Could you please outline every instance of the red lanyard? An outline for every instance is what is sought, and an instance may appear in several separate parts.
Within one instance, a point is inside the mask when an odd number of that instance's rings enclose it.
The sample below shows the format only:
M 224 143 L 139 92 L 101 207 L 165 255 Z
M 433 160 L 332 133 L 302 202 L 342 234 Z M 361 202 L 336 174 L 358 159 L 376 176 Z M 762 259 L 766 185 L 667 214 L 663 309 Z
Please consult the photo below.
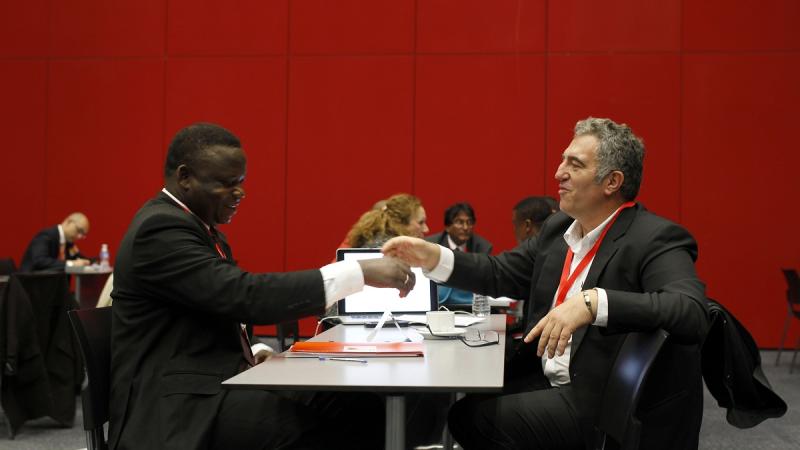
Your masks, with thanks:
M 211 237 L 217 251 L 220 256 L 223 260 L 227 260 L 227 256 L 223 251 L 220 244 L 219 240 L 216 234 L 216 230 L 214 230 L 210 227 L 206 226 L 210 237 Z M 194 215 L 187 207 L 179 203 L 179 206 L 186 212 L 192 215 Z
M 570 276 L 570 269 L 574 254 L 570 247 L 568 248 L 558 288 L 555 306 L 562 304 L 569 290 L 572 286 L 579 275 L 583 272 L 594 257 L 608 231 L 614 223 L 621 212 L 625 209 L 634 206 L 635 202 L 627 202 L 620 207 L 603 230 L 598 239 Z

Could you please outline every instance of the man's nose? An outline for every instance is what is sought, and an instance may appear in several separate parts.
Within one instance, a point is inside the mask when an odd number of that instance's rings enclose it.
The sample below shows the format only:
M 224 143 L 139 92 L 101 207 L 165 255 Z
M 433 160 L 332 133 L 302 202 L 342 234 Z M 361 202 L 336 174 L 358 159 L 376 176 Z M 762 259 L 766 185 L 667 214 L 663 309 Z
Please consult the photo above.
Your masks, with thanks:
M 555 171 L 554 177 L 555 179 L 560 181 L 564 179 L 567 173 L 567 172 L 564 168 L 564 163 L 562 162 L 557 168 L 556 173 Z
M 235 196 L 240 200 L 246 197 L 246 193 L 243 187 L 239 186 L 241 187 L 237 187 L 234 191 L 234 196 Z

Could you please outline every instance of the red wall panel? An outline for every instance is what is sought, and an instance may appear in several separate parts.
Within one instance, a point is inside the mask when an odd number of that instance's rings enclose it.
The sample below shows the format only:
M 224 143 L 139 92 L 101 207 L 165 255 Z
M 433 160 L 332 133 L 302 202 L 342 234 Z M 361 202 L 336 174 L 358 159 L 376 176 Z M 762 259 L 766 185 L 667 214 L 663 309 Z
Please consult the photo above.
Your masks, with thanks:
M 0 126 L 8 142 L 1 164 L 26 170 L 7 170 L 2 182 L 8 197 L 25 185 L 23 202 L 13 220 L 2 221 L 0 252 L 19 258 L 32 233 L 77 208 L 88 212 L 93 229 L 83 249 L 94 254 L 103 240 L 112 245 L 112 255 L 134 211 L 161 187 L 164 152 L 174 131 L 192 121 L 207 120 L 222 123 L 241 137 L 249 157 L 246 203 L 227 231 L 244 268 L 261 271 L 317 267 L 333 258 L 333 249 L 359 215 L 378 199 L 404 190 L 421 196 L 434 231 L 441 229 L 442 210 L 453 201 L 468 200 L 475 204 L 480 222 L 476 230 L 502 249 L 511 247 L 510 208 L 523 195 L 555 194 L 553 173 L 576 120 L 590 115 L 609 116 L 628 123 L 644 138 L 648 149 L 641 200 L 653 211 L 686 224 L 700 242 L 699 269 L 712 295 L 722 299 L 746 323 L 762 346 L 776 346 L 784 312 L 784 286 L 779 267 L 797 267 L 798 239 L 761 226 L 763 211 L 774 211 L 789 224 L 797 217 L 788 206 L 799 196 L 791 169 L 800 157 L 786 142 L 796 115 L 800 7 L 795 0 L 679 1 L 613 0 L 609 2 L 528 0 L 343 0 L 192 1 L 174 0 L 59 2 L 5 2 L 0 10 L 0 99 L 6 107 Z M 769 190 L 757 189 L 753 175 L 769 168 Z M 759 234 L 743 249 L 738 236 Z
M 27 0 L 25 1 L 4 1 L 0 3 L 0 57 L 38 56 L 42 57 L 47 55 L 48 38 L 48 0 Z
M 599 2 L 591 0 L 560 0 L 548 2 L 548 47 L 550 51 L 605 51 L 614 50 L 637 51 L 678 51 L 680 42 L 680 22 L 681 0 L 612 0 Z
M 76 210 L 86 213 L 91 223 L 91 230 L 87 239 L 80 244 L 87 255 L 97 255 L 102 242 L 108 243 L 113 257 L 132 216 L 146 200 L 161 188 L 163 103 L 163 64 L 159 59 L 148 60 L 84 60 L 51 62 L 48 88 L 47 129 L 47 158 L 45 168 L 46 219 L 48 223 L 58 223 L 69 213 Z
M 680 58 L 675 54 L 650 54 L 618 55 L 550 55 L 548 67 L 548 98 L 547 193 L 557 198 L 557 190 L 554 175 L 563 151 L 571 142 L 575 122 L 589 116 L 610 118 L 621 123 L 626 123 L 645 141 L 646 153 L 643 181 L 639 199 L 651 211 L 676 221 L 680 219 L 680 86 Z
M 497 0 L 490 2 L 479 0 L 430 0 L 418 2 L 417 27 L 417 50 L 422 53 L 436 53 L 445 52 L 454 53 L 495 52 L 539 52 L 545 50 L 546 13 L 546 2 L 542 0 Z
M 685 1 L 683 7 L 683 45 L 686 50 L 724 50 L 741 51 L 764 50 L 800 50 L 800 33 L 797 28 L 800 21 L 800 3 L 796 0 L 740 0 L 736 1 L 724 0 L 707 0 L 703 1 Z
M 800 196 L 796 168 L 800 163 L 800 155 L 793 146 L 791 136 L 797 121 L 796 107 L 800 100 L 800 87 L 794 78 L 783 75 L 800 71 L 800 55 L 694 55 L 686 57 L 684 68 L 685 81 L 683 115 L 684 170 L 682 203 L 684 220 L 696 234 L 701 250 L 698 268 L 708 287 L 708 294 L 724 303 L 754 335 L 761 346 L 776 347 L 782 330 L 780 326 L 786 313 L 785 284 L 779 269 L 783 267 L 797 267 L 800 247 L 793 228 L 800 215 L 793 205 Z
M 292 54 L 360 54 L 407 53 L 413 50 L 414 0 L 338 0 L 334 2 L 326 0 L 297 0 L 291 2 L 290 24 L 290 43 Z
M 165 0 L 85 0 L 80 2 L 64 1 L 54 1 L 50 3 L 50 56 L 151 56 L 162 55 L 164 51 L 165 21 Z
M 286 62 L 284 57 L 264 57 L 260 58 L 226 58 L 172 59 L 167 63 L 166 93 L 166 133 L 163 148 L 165 152 L 174 134 L 180 129 L 194 122 L 212 122 L 226 127 L 239 137 L 248 158 L 247 177 L 244 185 L 247 195 L 231 224 L 221 227 L 232 246 L 235 258 L 243 268 L 252 271 L 281 271 L 284 267 L 284 206 L 285 160 Z
M 537 55 L 488 55 L 432 56 L 418 57 L 417 72 L 415 166 L 415 188 L 427 209 L 431 232 L 441 231 L 443 227 L 443 212 L 451 203 L 468 200 L 476 210 L 477 222 L 475 232 L 490 240 L 498 250 L 510 248 L 515 245 L 510 218 L 513 205 L 523 197 L 543 193 L 544 91 L 544 57 Z
M 411 58 L 403 56 L 379 56 L 375 57 L 297 57 L 292 59 L 290 71 L 287 188 L 287 223 L 288 270 L 317 267 L 334 259 L 336 247 L 358 217 L 376 201 L 398 192 L 412 192 L 412 105 L 413 67 Z
M 46 91 L 46 79 L 47 63 L 42 60 L 29 60 L 7 61 L 0 60 L 0 71 L 3 81 L 0 85 L 0 104 L 4 105 L 0 110 L 0 133 L 3 137 L 3 149 L 0 153 L 0 166 L 4 174 L 0 178 L 0 189 L 4 194 L 5 204 L 3 218 L 0 222 L 0 235 L 5 236 L 0 241 L 0 257 L 12 257 L 18 267 L 29 240 L 37 231 L 47 225 L 45 218 L 45 207 L 47 200 L 44 190 L 44 172 L 40 169 L 45 165 Z
M 286 50 L 288 7 L 288 0 L 238 0 L 233 8 L 231 2 L 222 0 L 170 0 L 168 4 L 168 54 L 173 55 L 248 55 L 285 54 Z

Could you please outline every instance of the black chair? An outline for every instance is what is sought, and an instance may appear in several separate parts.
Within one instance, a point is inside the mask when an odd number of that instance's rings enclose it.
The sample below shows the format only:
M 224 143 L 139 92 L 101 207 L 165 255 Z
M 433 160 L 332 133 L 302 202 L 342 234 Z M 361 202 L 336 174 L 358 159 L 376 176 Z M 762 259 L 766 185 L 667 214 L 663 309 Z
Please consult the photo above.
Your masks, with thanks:
M 78 342 L 71 331 L 66 312 L 75 307 L 75 301 L 68 289 L 69 285 L 64 272 L 12 273 L 0 298 L 0 360 L 3 369 L 0 375 L 0 401 L 8 423 L 12 438 L 27 421 L 46 416 L 51 417 L 63 427 L 72 427 L 75 414 L 76 389 L 81 385 L 84 375 L 84 370 Z
M 781 269 L 787 282 L 787 287 L 786 296 L 788 309 L 783 333 L 777 355 L 775 365 L 779 365 L 780 356 L 783 350 L 786 337 L 793 317 L 800 320 L 800 277 L 795 269 Z M 795 344 L 794 351 L 790 368 L 792 374 L 797 354 L 798 346 L 800 346 L 800 337 Z
M 662 329 L 651 332 L 643 333 L 628 333 L 614 363 L 603 397 L 596 426 L 595 449 L 618 448 L 625 450 L 638 450 L 641 427 L 641 423 L 635 415 L 642 390 L 650 368 L 667 338 L 669 334 Z M 609 445 L 609 437 L 616 446 Z
M 88 383 L 82 394 L 82 407 L 84 428 L 86 432 L 87 450 L 107 450 L 107 443 L 104 432 L 104 425 L 109 419 L 111 355 L 111 335 L 112 307 L 87 309 L 69 311 L 69 318 L 80 345 L 81 350 L 85 361 Z
M 12 258 L 0 258 L 0 275 L 10 275 L 17 272 L 17 268 Z

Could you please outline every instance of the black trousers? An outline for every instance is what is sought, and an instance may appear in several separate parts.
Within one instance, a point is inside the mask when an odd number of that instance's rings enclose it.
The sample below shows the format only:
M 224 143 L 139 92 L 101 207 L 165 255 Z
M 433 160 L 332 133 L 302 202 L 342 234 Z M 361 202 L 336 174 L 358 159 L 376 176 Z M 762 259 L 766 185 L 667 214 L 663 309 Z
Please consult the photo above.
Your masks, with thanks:
M 384 406 L 379 396 L 371 393 L 346 393 L 271 391 L 232 390 L 227 393 L 220 409 L 211 439 L 210 449 L 368 449 L 382 448 L 384 444 L 385 417 Z
M 465 449 L 511 449 L 576 450 L 585 448 L 584 440 L 575 412 L 571 385 L 554 389 L 543 375 L 534 373 L 522 378 L 507 380 L 503 395 L 476 395 L 468 396 L 456 403 L 450 410 L 448 421 L 451 432 L 457 442 Z

